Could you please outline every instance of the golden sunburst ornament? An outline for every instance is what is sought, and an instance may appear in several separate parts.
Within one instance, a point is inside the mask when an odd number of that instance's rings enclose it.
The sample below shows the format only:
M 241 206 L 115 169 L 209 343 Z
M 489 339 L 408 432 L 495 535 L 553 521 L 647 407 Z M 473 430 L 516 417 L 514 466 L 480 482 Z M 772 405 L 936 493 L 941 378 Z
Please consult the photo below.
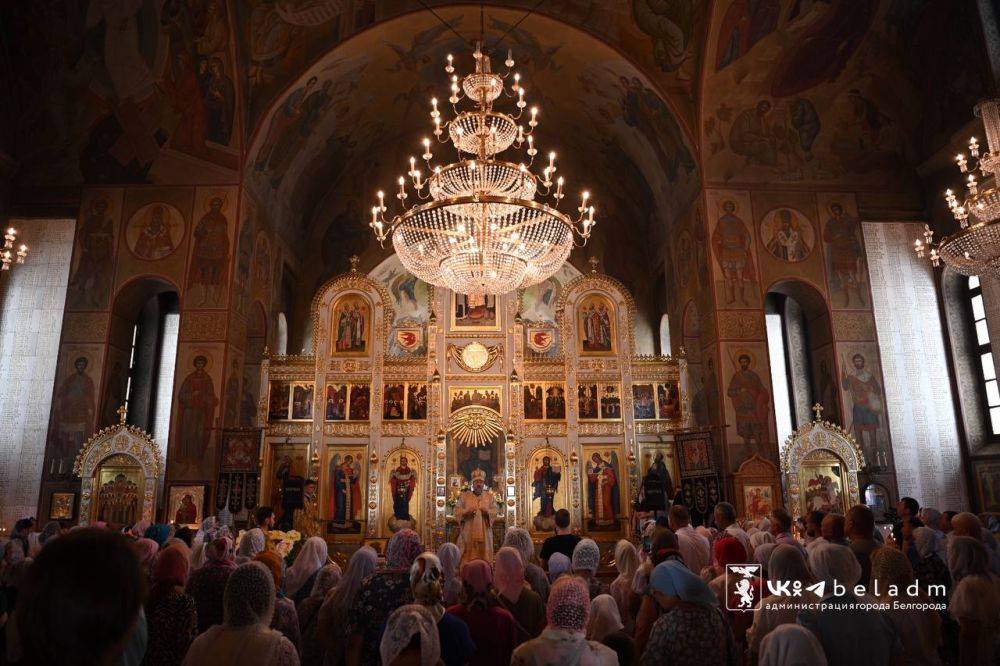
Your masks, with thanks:
M 492 409 L 476 405 L 472 405 L 458 409 L 452 416 L 448 431 L 457 443 L 470 447 L 487 444 L 495 440 L 503 431 L 503 425 L 500 415 Z

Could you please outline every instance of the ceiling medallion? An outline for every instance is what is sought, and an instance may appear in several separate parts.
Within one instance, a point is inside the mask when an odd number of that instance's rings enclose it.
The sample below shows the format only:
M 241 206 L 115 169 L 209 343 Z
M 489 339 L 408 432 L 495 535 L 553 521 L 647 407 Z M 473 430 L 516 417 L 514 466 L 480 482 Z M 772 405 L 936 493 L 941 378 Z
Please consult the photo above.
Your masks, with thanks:
M 914 248 L 918 257 L 923 258 L 928 251 L 933 266 L 937 267 L 942 262 L 965 276 L 1000 276 L 1000 188 L 997 183 L 997 177 L 1000 172 L 1000 99 L 988 99 L 976 105 L 974 113 L 982 119 L 986 135 L 988 152 L 981 154 L 977 139 L 973 136 L 969 142 L 969 155 L 976 162 L 971 165 L 963 153 L 956 156 L 956 162 L 961 174 L 967 174 L 966 183 L 967 193 L 960 202 L 958 196 L 950 189 L 945 192 L 945 199 L 959 227 L 958 231 L 935 242 L 929 225 L 925 224 L 923 238 L 914 241 Z
M 464 371 L 475 373 L 481 372 L 492 366 L 496 360 L 502 355 L 503 349 L 501 345 L 486 346 L 478 342 L 472 342 L 464 346 L 448 345 L 448 354 Z
M 538 124 L 538 107 L 530 108 L 530 118 L 525 117 L 525 89 L 520 82 L 520 75 L 512 72 L 514 62 L 509 51 L 504 75 L 493 73 L 489 56 L 478 45 L 474 54 L 475 71 L 462 77 L 456 74 L 452 55 L 448 55 L 445 70 L 451 78 L 449 102 L 456 116 L 444 123 L 437 98 L 431 100 L 435 137 L 439 143 L 451 142 L 457 153 L 457 161 L 445 164 L 434 163 L 430 138 L 423 138 L 423 158 L 427 171 L 420 170 L 416 157 L 410 157 L 408 174 L 415 201 L 408 205 L 407 177 L 398 177 L 399 212 L 387 219 L 386 193 L 379 190 L 377 204 L 371 210 L 370 227 L 382 245 L 389 237 L 403 265 L 421 280 L 466 295 L 505 294 L 544 281 L 562 266 L 574 246 L 586 244 L 596 220 L 588 191 L 583 191 L 575 220 L 558 209 L 564 196 L 564 178 L 556 175 L 555 152 L 549 152 L 547 165 L 538 174 L 531 172 L 538 152 L 533 133 Z M 515 101 L 513 114 L 500 111 L 493 104 L 503 96 Z M 499 155 L 511 148 L 526 153 L 524 158 L 499 159 Z M 473 107 L 461 110 L 458 103 L 467 98 Z M 541 202 L 542 197 L 550 197 L 550 203 Z

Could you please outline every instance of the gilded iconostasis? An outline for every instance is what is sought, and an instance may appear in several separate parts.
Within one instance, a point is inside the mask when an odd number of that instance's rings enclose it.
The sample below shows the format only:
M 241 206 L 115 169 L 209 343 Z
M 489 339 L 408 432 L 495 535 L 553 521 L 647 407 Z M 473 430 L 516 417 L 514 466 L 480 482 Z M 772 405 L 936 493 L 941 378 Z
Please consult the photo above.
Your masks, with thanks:
M 593 190 L 601 221 L 588 245 L 548 281 L 520 292 L 482 297 L 458 295 L 420 282 L 370 236 L 368 203 L 433 128 L 426 115 L 432 94 L 446 85 L 445 55 L 467 58 L 479 28 L 478 7 L 431 1 L 437 17 L 417 3 L 370 0 L 132 2 L 11 3 L 0 10 L 6 30 L 21 34 L 10 54 L 10 131 L 0 147 L 18 163 L 3 206 L 24 217 L 58 211 L 77 219 L 47 432 L 21 444 L 40 481 L 7 501 L 45 517 L 57 509 L 80 517 L 75 457 L 96 431 L 117 423 L 130 372 L 130 330 L 144 301 L 172 297 L 179 318 L 168 434 L 155 443 L 163 462 L 155 493 L 158 517 L 247 513 L 254 505 L 283 503 L 285 489 L 316 509 L 302 523 L 336 541 L 378 540 L 407 525 L 435 539 L 452 538 L 455 497 L 479 469 L 497 496 L 499 523 L 548 531 L 554 509 L 570 508 L 576 530 L 611 537 L 627 533 L 643 499 L 644 480 L 670 474 L 671 489 L 703 512 L 724 497 L 753 512 L 783 499 L 781 455 L 765 319 L 777 294 L 801 305 L 807 381 L 793 388 L 793 425 L 811 424 L 814 402 L 863 452 L 859 491 L 892 502 L 916 483 L 899 475 L 894 454 L 909 436 L 890 409 L 898 364 L 880 348 L 879 271 L 873 272 L 868 224 L 931 221 L 947 213 L 929 202 L 954 134 L 967 132 L 968 111 L 992 81 L 973 3 L 808 2 L 797 0 L 682 2 L 557 0 L 484 3 L 485 44 L 511 52 L 545 123 L 539 150 L 557 150 L 567 179 Z M 997 451 L 984 444 L 946 485 L 971 506 L 990 506 Z

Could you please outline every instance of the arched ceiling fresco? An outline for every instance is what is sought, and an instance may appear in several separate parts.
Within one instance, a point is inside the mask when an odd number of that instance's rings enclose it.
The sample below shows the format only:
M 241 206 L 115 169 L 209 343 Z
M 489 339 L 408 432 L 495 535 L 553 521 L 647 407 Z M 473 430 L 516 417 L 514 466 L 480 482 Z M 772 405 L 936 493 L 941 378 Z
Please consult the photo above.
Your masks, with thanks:
M 706 45 L 701 94 L 701 157 L 706 183 L 741 185 L 810 183 L 872 189 L 916 190 L 916 167 L 970 118 L 972 104 L 987 91 L 974 3 L 940 1 L 902 2 L 887 0 L 721 0 L 715 3 Z
M 262 119 L 249 151 L 244 181 L 264 212 L 300 253 L 304 284 L 313 284 L 346 267 L 346 258 L 352 253 L 380 255 L 368 230 L 366 213 L 378 189 L 392 190 L 410 155 L 420 155 L 422 137 L 431 136 L 430 97 L 446 98 L 448 75 L 444 72 L 445 56 L 452 52 L 461 72 L 472 67 L 471 48 L 427 11 L 389 21 L 347 40 L 307 70 L 282 95 Z M 668 227 L 697 193 L 700 181 L 693 150 L 670 109 L 641 72 L 597 39 L 542 15 L 525 18 L 501 46 L 495 60 L 502 60 L 509 43 L 531 103 L 541 107 L 536 137 L 541 154 L 556 150 L 561 173 L 569 183 L 567 202 L 572 203 L 582 188 L 592 190 L 602 223 L 588 252 L 604 258 L 607 270 L 634 285 L 649 280 L 643 271 L 659 262 Z M 488 8 L 485 19 L 486 44 L 495 43 L 525 12 Z M 463 36 L 478 34 L 478 8 L 444 8 L 437 13 Z M 442 145 L 435 149 L 439 159 L 452 161 L 454 150 Z

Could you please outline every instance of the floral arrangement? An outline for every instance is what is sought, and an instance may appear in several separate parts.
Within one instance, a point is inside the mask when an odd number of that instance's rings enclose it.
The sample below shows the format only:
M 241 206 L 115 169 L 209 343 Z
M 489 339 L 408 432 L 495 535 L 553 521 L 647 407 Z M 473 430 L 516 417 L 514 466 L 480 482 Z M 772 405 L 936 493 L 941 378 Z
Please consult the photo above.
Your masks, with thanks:
M 303 538 L 298 531 L 292 530 L 285 532 L 277 530 L 267 531 L 267 537 L 271 547 L 276 552 L 283 558 L 287 557 L 298 542 Z

